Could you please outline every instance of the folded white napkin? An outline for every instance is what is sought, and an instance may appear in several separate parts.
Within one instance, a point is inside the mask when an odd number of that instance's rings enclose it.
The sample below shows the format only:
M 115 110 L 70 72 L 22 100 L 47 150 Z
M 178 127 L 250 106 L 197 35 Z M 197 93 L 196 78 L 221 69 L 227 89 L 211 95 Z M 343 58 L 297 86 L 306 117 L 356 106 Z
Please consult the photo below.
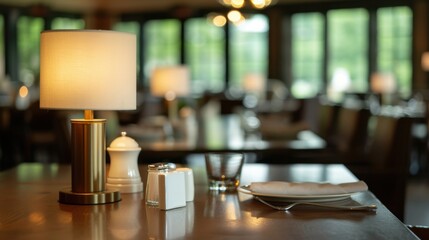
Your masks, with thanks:
M 250 186 L 250 190 L 254 193 L 266 194 L 281 195 L 320 195 L 341 194 L 352 193 L 364 191 L 368 190 L 368 187 L 366 183 L 362 181 L 353 182 L 337 184 L 326 183 L 304 182 L 295 182 L 273 181 L 268 182 L 253 182 Z

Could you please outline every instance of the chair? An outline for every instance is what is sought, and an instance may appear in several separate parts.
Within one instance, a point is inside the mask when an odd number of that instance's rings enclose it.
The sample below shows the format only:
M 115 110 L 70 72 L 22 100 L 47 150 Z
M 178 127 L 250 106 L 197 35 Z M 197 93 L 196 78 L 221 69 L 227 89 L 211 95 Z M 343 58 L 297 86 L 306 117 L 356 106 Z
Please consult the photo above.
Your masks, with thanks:
M 361 160 L 348 163 L 346 165 L 358 178 L 364 181 L 368 184 L 369 188 L 399 219 L 403 220 L 404 216 L 404 211 L 406 187 L 411 151 L 411 131 L 412 119 L 407 117 L 403 117 L 383 116 L 379 115 L 375 117 L 376 124 L 370 136 L 366 150 L 363 155 L 360 156 Z
M 71 150 L 69 149 L 70 143 L 70 136 L 67 123 L 68 119 L 66 115 L 62 115 L 58 111 L 52 110 L 41 110 L 39 107 L 39 100 L 30 105 L 26 112 L 26 117 L 27 127 L 25 135 L 26 149 L 25 161 L 32 161 L 69 163 L 71 158 Z
M 341 107 L 339 110 L 337 123 L 333 138 L 329 139 L 330 143 L 341 156 L 342 162 L 349 162 L 358 161 L 360 160 L 355 158 L 364 151 L 367 142 L 368 130 L 368 125 L 370 118 L 371 114 L 369 109 L 365 108 L 359 108 Z
M 18 154 L 20 146 L 19 142 L 20 136 L 21 131 L 17 131 L 24 128 L 22 122 L 16 121 L 23 117 L 15 113 L 18 112 L 10 107 L 0 106 L 0 167 L 0 171 L 13 167 L 19 163 L 19 159 Z
M 319 116 L 319 125 L 316 133 L 323 138 L 324 138 L 327 144 L 327 148 L 323 151 L 315 153 L 305 153 L 300 157 L 307 159 L 312 159 L 313 162 L 338 162 L 342 163 L 359 161 L 358 155 L 361 155 L 365 148 L 367 139 L 368 125 L 371 114 L 368 108 L 364 108 L 350 107 L 326 104 L 322 104 L 320 107 Z
M 340 107 L 339 105 L 329 104 L 321 104 L 319 108 L 318 125 L 318 127 L 317 132 L 319 136 L 327 140 L 333 136 L 335 129 L 336 124 L 337 126 L 338 114 Z

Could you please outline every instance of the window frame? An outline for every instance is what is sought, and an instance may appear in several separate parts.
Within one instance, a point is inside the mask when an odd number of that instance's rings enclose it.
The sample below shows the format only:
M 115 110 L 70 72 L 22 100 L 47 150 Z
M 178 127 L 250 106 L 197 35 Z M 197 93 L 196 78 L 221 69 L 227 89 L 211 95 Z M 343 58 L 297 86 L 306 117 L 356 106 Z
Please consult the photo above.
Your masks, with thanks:
M 345 9 L 362 8 L 367 10 L 369 18 L 368 25 L 368 52 L 367 57 L 368 71 L 367 84 L 368 88 L 365 93 L 370 93 L 370 74 L 378 70 L 377 63 L 377 33 L 376 35 L 377 29 L 376 13 L 379 8 L 392 7 L 401 7 L 399 6 L 409 7 L 414 15 L 412 3 L 404 0 L 397 0 L 397 1 L 369 3 L 355 2 L 336 4 L 329 4 L 317 3 L 310 5 L 306 4 L 294 6 L 291 6 L 280 11 L 280 14 L 283 18 L 283 22 L 291 22 L 291 16 L 296 13 L 317 12 L 323 14 L 325 17 L 325 26 L 327 22 L 327 14 L 328 10 Z M 282 59 L 290 60 L 287 62 L 270 62 L 270 64 L 280 65 L 283 64 L 286 68 L 281 72 L 270 72 L 270 76 L 278 76 L 285 81 L 286 86 L 291 89 L 292 83 L 292 71 L 289 63 L 292 61 L 291 54 L 291 45 L 284 45 L 289 49 L 284 49 Z M 325 27 L 324 40 L 325 44 L 324 50 L 325 52 L 324 57 L 322 83 L 322 95 L 326 94 L 327 88 L 329 83 L 328 66 L 329 56 L 325 53 L 329 52 L 327 27 Z M 409 82 L 412 93 L 414 84 L 414 73 L 415 69 L 412 66 L 411 75 Z M 410 48 L 410 57 L 411 66 L 414 65 L 412 56 L 415 47 L 412 41 Z M 413 32 L 415 26 L 413 22 L 411 28 Z M 283 38 L 283 42 L 290 41 Z

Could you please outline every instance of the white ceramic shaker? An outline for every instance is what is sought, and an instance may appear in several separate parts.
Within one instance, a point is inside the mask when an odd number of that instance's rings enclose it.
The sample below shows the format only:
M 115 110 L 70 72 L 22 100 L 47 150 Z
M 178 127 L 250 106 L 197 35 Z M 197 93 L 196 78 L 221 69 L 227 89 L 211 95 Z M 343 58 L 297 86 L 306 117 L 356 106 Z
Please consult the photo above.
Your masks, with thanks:
M 116 189 L 122 193 L 126 193 L 143 192 L 143 183 L 142 183 L 138 167 L 138 156 L 141 150 L 136 141 L 130 137 L 126 136 L 126 132 L 122 132 L 120 137 L 114 139 L 110 145 L 107 149 L 110 157 L 110 167 L 106 185 L 107 189 Z

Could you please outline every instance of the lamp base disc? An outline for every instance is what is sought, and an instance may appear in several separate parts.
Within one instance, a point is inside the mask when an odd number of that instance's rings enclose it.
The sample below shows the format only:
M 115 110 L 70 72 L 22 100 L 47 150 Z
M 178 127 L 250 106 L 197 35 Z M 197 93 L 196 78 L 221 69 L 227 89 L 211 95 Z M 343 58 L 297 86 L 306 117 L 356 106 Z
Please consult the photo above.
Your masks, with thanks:
M 86 193 L 82 193 L 72 192 L 70 188 L 65 190 L 59 192 L 59 202 L 62 203 L 67 204 L 88 205 L 101 204 L 112 203 L 117 202 L 121 200 L 121 196 L 119 192 L 120 191 L 114 191 L 106 190 L 102 192 Z

